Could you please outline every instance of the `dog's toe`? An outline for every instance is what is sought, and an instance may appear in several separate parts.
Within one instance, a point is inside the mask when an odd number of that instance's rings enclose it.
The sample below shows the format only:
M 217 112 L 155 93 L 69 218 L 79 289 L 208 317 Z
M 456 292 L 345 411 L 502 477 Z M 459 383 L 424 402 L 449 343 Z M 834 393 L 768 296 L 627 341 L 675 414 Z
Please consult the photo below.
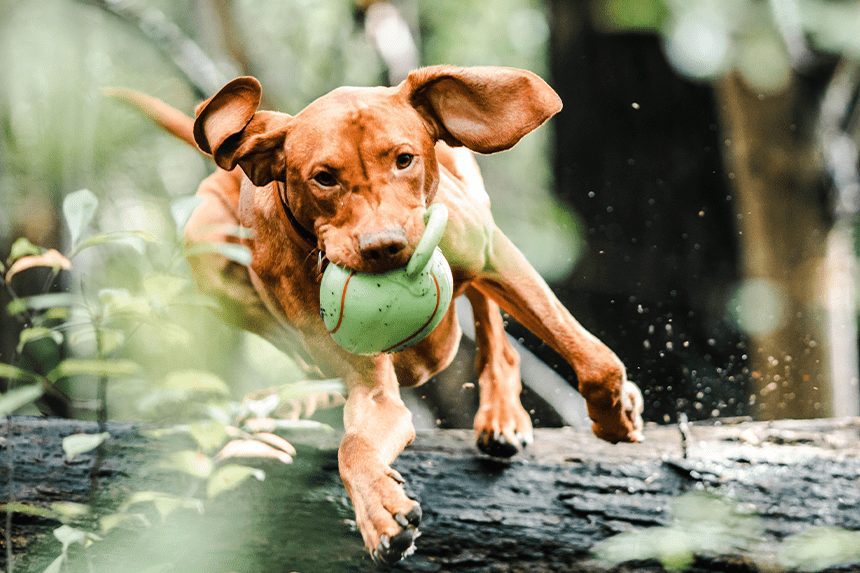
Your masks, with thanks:
M 422 516 L 422 511 L 420 505 L 415 505 L 407 514 L 397 513 L 394 517 L 395 520 L 400 526 L 405 528 L 411 526 L 417 528 L 420 524 Z
M 391 538 L 386 535 L 381 536 L 379 544 L 372 553 L 372 558 L 375 562 L 388 565 L 394 564 L 410 554 L 414 551 L 414 541 L 420 534 L 416 528 L 411 526 L 405 528 Z
M 489 432 L 482 432 L 477 439 L 477 447 L 483 452 L 491 456 L 501 458 L 509 458 L 515 455 L 532 440 L 519 438 L 515 441 L 511 441 L 503 434 L 493 434 Z

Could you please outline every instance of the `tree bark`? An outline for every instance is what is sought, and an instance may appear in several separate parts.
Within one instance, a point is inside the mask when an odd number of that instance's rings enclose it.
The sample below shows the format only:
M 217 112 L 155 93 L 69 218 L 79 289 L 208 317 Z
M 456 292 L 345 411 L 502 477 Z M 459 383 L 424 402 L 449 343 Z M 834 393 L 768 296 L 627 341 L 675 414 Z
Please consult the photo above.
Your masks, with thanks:
M 760 555 L 698 556 L 691 571 L 754 571 L 783 538 L 818 524 L 860 529 L 860 494 L 855 481 L 860 469 L 860 419 L 693 425 L 684 441 L 675 427 L 651 427 L 645 444 L 611 446 L 583 431 L 567 429 L 539 430 L 528 455 L 507 463 L 477 455 L 470 432 L 453 430 L 419 433 L 415 444 L 394 465 L 407 479 L 407 490 L 423 503 L 424 517 L 416 553 L 394 568 L 400 571 L 601 571 L 588 551 L 597 542 L 618 533 L 671 523 L 670 503 L 682 493 L 703 489 L 754 509 L 761 523 Z M 266 464 L 267 478 L 263 483 L 250 482 L 208 504 L 204 516 L 182 510 L 148 528 L 115 532 L 86 550 L 95 572 L 137 571 L 171 562 L 173 571 L 374 571 L 365 554 L 335 467 L 337 435 L 315 433 L 295 440 L 300 450 L 292 466 Z M 90 497 L 89 468 L 95 458 L 88 454 L 69 464 L 62 458 L 61 437 L 72 433 L 96 431 L 92 422 L 13 417 L 11 425 L 0 425 L 0 436 L 6 436 L 0 480 L 0 499 L 9 499 L 9 458 L 13 459 L 12 500 L 43 504 L 60 500 L 86 502 Z M 116 507 L 130 490 L 178 488 L 152 465 L 163 446 L 144 437 L 136 426 L 113 424 L 101 475 L 107 487 L 94 498 L 102 509 Z M 12 530 L 17 571 L 41 571 L 60 551 L 50 532 L 57 522 L 16 514 Z M 620 566 L 620 571 L 662 571 L 654 560 Z M 73 551 L 71 571 L 86 570 L 84 562 Z

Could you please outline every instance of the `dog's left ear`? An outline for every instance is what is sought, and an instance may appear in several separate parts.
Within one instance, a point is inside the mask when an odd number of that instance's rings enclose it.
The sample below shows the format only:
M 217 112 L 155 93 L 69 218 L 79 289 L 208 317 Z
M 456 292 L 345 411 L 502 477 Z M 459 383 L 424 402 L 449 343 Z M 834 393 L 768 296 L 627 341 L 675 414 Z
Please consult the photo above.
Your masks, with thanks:
M 412 71 L 400 87 L 410 102 L 435 128 L 437 138 L 455 146 L 462 145 L 481 153 L 490 153 L 510 148 L 522 138 L 561 110 L 562 104 L 558 95 L 547 83 L 534 73 L 521 69 L 502 67 L 477 67 L 461 68 L 450 66 L 431 66 Z
M 196 143 L 203 152 L 211 154 L 220 168 L 230 171 L 238 164 L 255 185 L 262 186 L 285 177 L 284 139 L 291 116 L 283 113 L 257 110 L 261 97 L 261 86 L 256 78 L 246 76 L 234 79 L 219 90 L 220 91 L 197 107 L 193 133 Z

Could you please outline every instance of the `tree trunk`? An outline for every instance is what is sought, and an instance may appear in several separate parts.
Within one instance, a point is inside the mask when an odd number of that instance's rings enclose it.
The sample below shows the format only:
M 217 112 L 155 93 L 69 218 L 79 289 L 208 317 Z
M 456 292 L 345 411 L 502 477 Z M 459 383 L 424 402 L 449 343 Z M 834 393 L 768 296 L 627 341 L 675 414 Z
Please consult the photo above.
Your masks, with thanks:
M 529 455 L 508 463 L 477 455 L 470 432 L 453 430 L 419 433 L 416 443 L 394 465 L 407 479 L 407 490 L 423 503 L 424 517 L 417 552 L 394 569 L 402 571 L 600 571 L 589 552 L 595 543 L 618 533 L 671 523 L 670 504 L 682 493 L 704 489 L 758 513 L 761 532 L 755 555 L 698 556 L 690 571 L 755 571 L 769 563 L 780 539 L 819 524 L 860 530 L 860 491 L 855 485 L 860 466 L 860 419 L 847 419 L 691 426 L 684 441 L 676 427 L 649 427 L 645 444 L 611 446 L 578 429 L 538 430 Z M 300 440 L 299 453 L 292 466 L 266 465 L 267 477 L 263 484 L 251 481 L 207 504 L 205 516 L 180 510 L 162 522 L 150 513 L 151 527 L 112 533 L 86 551 L 95 572 L 138 571 L 170 562 L 176 572 L 373 571 L 351 519 L 352 513 L 337 474 L 336 435 L 312 434 Z M 87 454 L 69 464 L 62 458 L 61 437 L 72 433 L 96 431 L 92 422 L 13 417 L 11 425 L 0 425 L 0 436 L 6 436 L 0 480 L 0 498 L 11 499 L 44 505 L 59 500 L 86 502 L 91 497 L 89 472 L 94 456 Z M 170 479 L 152 465 L 163 446 L 149 440 L 134 426 L 113 424 L 101 476 L 106 488 L 93 498 L 101 509 L 116 507 L 133 489 L 188 491 L 187 486 Z M 41 571 L 59 552 L 59 544 L 50 534 L 57 522 L 16 514 L 11 531 L 18 571 Z M 619 568 L 624 571 L 661 571 L 656 561 L 642 561 Z M 73 549 L 70 571 L 86 570 L 85 560 Z
M 727 147 L 739 208 L 738 221 L 744 278 L 756 285 L 746 303 L 740 300 L 738 310 L 749 323 L 751 342 L 749 348 L 757 411 L 760 418 L 811 417 L 831 415 L 833 411 L 828 350 L 830 343 L 825 310 L 827 241 L 831 222 L 823 199 L 826 183 L 815 130 L 816 116 L 808 111 L 824 91 L 804 86 L 796 76 L 784 91 L 775 95 L 763 95 L 751 89 L 734 73 L 720 81 L 717 89 L 729 141 Z

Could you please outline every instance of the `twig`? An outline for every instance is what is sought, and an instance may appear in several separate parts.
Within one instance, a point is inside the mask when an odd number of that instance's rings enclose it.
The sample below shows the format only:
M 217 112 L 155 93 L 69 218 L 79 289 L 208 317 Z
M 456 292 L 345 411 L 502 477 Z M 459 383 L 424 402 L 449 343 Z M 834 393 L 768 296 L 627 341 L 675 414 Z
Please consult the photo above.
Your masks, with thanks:
M 690 434 L 689 433 L 689 423 L 687 415 L 681 411 L 678 415 L 677 427 L 680 433 L 681 441 L 682 459 L 688 459 L 688 446 Z
M 216 64 L 193 39 L 189 37 L 161 11 L 152 7 L 145 7 L 132 0 L 80 0 L 83 4 L 88 4 L 99 8 L 134 28 L 151 42 L 153 46 L 161 52 L 185 78 L 194 90 L 196 96 L 202 99 L 215 92 L 226 80 Z

